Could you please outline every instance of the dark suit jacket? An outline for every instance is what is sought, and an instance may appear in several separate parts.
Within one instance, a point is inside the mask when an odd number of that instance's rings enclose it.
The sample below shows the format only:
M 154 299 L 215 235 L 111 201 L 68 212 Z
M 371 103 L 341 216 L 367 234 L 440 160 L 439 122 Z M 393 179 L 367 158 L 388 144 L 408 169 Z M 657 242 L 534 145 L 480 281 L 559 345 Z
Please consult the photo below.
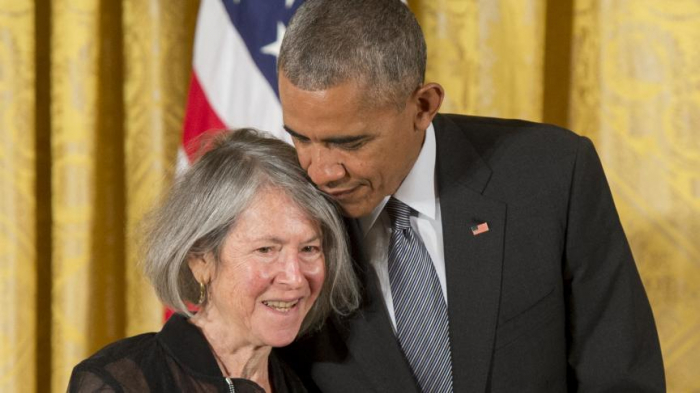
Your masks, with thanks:
M 437 145 L 437 178 L 443 225 L 454 392 L 580 392 L 664 391 L 665 382 L 660 348 L 651 309 L 635 265 L 598 158 L 589 140 L 557 127 L 520 121 L 446 115 L 438 115 L 434 121 Z M 395 338 L 374 272 L 362 254 L 361 236 L 356 223 L 348 221 L 357 268 L 365 293 L 363 307 L 352 316 L 330 320 L 323 330 L 289 348 L 287 356 L 307 382 L 325 392 L 418 392 L 417 384 Z M 487 221 L 490 231 L 474 237 L 470 226 Z

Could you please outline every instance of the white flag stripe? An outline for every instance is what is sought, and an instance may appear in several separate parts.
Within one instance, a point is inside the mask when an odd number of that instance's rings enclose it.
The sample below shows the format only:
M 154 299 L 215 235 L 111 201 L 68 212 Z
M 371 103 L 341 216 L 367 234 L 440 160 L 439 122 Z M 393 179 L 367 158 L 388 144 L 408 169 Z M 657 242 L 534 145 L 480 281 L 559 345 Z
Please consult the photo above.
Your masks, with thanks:
M 272 88 L 255 64 L 248 51 L 244 42 L 233 25 L 221 0 L 203 0 L 198 18 L 193 65 L 196 74 L 211 106 L 226 126 L 231 128 L 252 127 L 272 132 L 275 136 L 291 143 L 289 135 L 283 130 L 280 104 Z
M 188 170 L 190 166 L 190 162 L 188 157 L 184 150 L 182 144 L 178 149 L 177 154 L 177 158 L 175 170 L 175 176 L 179 176 L 183 174 Z

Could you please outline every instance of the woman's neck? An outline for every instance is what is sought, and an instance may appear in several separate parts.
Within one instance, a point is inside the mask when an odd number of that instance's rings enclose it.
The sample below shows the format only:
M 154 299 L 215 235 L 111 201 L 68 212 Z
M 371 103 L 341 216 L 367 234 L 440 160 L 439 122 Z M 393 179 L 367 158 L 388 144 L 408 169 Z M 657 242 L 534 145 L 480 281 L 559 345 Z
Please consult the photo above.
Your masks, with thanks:
M 233 330 L 231 325 L 226 323 L 224 319 L 213 315 L 214 313 L 201 310 L 189 321 L 201 330 L 208 342 L 224 377 L 242 378 L 254 381 L 267 392 L 271 392 L 268 372 L 268 358 L 272 348 L 268 346 L 257 346 L 248 342 Z

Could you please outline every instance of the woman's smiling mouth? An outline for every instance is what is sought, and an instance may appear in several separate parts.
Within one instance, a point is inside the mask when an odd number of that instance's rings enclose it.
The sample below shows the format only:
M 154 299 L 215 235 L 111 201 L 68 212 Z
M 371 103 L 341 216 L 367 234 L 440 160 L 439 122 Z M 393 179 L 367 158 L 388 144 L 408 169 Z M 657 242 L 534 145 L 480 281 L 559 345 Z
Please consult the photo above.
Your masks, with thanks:
M 296 299 L 292 301 L 272 301 L 274 300 L 266 301 L 262 301 L 263 304 L 277 311 L 284 312 L 288 312 L 298 304 L 299 300 L 300 299 Z

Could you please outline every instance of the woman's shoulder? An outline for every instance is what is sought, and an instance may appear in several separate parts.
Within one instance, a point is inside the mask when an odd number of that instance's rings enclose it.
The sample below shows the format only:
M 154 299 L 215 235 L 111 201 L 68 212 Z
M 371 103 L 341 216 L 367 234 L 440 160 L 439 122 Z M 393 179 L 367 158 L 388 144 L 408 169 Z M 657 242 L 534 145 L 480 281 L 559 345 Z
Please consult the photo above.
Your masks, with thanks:
M 151 356 L 153 351 L 157 345 L 156 340 L 156 333 L 146 333 L 119 340 L 104 347 L 75 367 L 88 366 L 105 366 L 111 363 L 125 359 L 130 359 L 138 363 L 145 354 Z
M 80 363 L 73 369 L 68 388 L 68 392 L 107 390 L 119 390 L 125 386 L 130 386 L 137 390 L 142 386 L 147 390 L 148 385 L 144 375 L 147 369 L 159 363 L 155 358 L 162 357 L 162 351 L 159 350 L 155 333 L 146 333 L 117 341 L 108 345 Z

